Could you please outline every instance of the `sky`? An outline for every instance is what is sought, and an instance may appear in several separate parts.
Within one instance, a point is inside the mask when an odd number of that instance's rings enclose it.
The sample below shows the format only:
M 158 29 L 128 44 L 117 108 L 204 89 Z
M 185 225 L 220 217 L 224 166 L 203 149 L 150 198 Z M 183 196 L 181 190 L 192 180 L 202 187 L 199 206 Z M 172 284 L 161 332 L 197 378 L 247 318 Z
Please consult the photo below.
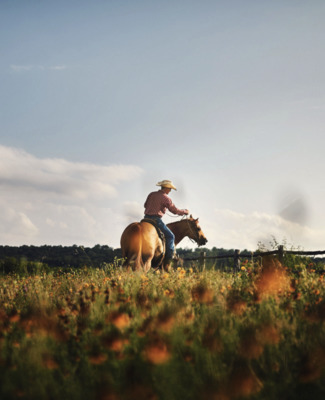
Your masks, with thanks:
M 307 250 L 325 250 L 325 193 L 322 183 L 325 166 L 324 148 L 325 104 L 325 2 L 321 0 L 213 0 L 55 0 L 0 0 L 0 245 L 107 245 L 118 249 L 121 234 L 127 225 L 142 218 L 144 201 L 149 193 L 159 189 L 155 183 L 164 179 L 172 180 L 177 189 L 169 194 L 177 208 L 186 208 L 197 218 L 208 240 L 207 247 L 256 250 L 261 242 L 268 248 L 273 242 Z M 195 248 L 194 244 L 186 237 L 178 247 Z M 169 212 L 164 218 L 165 223 L 178 220 Z

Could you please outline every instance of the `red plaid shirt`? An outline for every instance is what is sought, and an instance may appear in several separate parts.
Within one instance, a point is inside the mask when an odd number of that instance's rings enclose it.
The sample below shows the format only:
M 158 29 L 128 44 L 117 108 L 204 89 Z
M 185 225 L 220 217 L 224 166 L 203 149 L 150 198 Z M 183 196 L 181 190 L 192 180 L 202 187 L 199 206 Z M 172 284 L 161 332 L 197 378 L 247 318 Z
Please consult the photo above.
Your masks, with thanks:
M 182 215 L 186 215 L 187 212 L 185 210 L 179 209 L 175 206 L 169 196 L 161 190 L 157 191 L 149 194 L 144 205 L 145 209 L 145 215 L 156 215 L 162 218 L 168 208 L 173 214 Z

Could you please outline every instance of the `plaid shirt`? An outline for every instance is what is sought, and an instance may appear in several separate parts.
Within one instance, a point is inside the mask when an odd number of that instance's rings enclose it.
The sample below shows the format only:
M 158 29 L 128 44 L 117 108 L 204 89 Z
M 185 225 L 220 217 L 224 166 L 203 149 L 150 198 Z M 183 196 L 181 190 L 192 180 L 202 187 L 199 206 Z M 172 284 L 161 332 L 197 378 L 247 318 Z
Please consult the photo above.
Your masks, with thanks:
M 174 214 L 181 215 L 186 215 L 186 211 L 177 208 L 173 203 L 169 196 L 162 191 L 163 190 L 159 190 L 149 194 L 144 205 L 145 209 L 145 215 L 155 215 L 161 217 L 164 215 L 167 209 Z

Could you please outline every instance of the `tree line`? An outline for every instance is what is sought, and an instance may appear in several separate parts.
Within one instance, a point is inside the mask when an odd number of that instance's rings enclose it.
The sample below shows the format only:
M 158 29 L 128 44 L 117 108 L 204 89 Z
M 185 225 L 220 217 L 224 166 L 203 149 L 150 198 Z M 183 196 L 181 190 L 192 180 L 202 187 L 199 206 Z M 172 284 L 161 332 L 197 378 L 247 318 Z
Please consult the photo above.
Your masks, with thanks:
M 75 245 L 69 246 L 63 246 L 59 245 L 53 246 L 48 245 L 38 246 L 0 246 L 0 261 L 2 265 L 16 264 L 22 261 L 29 262 L 36 262 L 41 263 L 49 267 L 53 267 L 70 268 L 68 267 L 78 268 L 86 266 L 100 268 L 105 264 L 110 264 L 122 257 L 120 248 L 115 249 L 109 246 L 96 244 L 94 247 L 87 247 Z M 181 258 L 192 257 L 198 257 L 203 250 L 207 256 L 222 255 L 229 255 L 231 258 L 234 250 L 219 249 L 214 246 L 212 249 L 204 248 L 198 248 L 192 249 L 184 248 L 178 248 L 177 253 Z

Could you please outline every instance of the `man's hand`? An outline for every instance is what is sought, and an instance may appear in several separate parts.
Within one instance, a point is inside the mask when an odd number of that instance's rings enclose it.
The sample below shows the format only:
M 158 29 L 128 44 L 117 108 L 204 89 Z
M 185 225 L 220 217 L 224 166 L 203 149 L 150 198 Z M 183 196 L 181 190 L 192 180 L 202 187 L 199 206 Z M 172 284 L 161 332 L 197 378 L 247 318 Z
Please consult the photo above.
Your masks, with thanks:
M 184 209 L 185 215 L 189 215 L 189 210 L 185 209 L 185 211 Z

